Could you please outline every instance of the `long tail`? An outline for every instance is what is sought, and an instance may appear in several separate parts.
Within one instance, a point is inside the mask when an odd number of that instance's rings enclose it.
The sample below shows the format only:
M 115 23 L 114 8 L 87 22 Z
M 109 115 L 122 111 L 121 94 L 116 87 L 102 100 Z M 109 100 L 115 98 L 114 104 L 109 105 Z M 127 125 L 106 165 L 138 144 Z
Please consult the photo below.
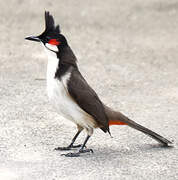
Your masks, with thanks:
M 105 111 L 109 119 L 109 125 L 127 125 L 135 129 L 140 131 L 156 140 L 157 141 L 166 146 L 168 146 L 172 144 L 172 142 L 163 137 L 147 128 L 144 127 L 135 122 L 124 115 L 122 113 L 114 111 L 108 107 L 106 105 L 105 107 Z

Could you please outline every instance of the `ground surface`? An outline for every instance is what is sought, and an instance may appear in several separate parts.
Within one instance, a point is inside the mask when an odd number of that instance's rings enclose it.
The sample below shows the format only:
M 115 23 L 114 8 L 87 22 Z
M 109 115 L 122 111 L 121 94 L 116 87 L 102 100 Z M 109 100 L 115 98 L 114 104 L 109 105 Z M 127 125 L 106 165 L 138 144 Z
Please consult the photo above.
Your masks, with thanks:
M 178 37 L 178 1 L 154 0 L 145 1 L 139 0 L 132 1 L 128 0 L 92 1 L 71 1 L 67 0 L 45 1 L 21 1 L 8 1 L 0 1 L 0 21 L 1 25 L 0 32 L 0 139 L 0 180 L 47 180 L 70 179 L 146 179 L 166 179 L 173 180 L 178 179 L 178 150 L 176 146 L 178 142 Z M 175 148 L 162 148 L 152 139 L 128 127 L 110 127 L 113 138 L 97 129 L 87 146 L 94 149 L 94 155 L 85 155 L 79 158 L 68 158 L 60 156 L 61 152 L 52 151 L 59 145 L 67 145 L 75 132 L 75 127 L 66 124 L 64 119 L 58 116 L 50 105 L 47 98 L 45 80 L 37 80 L 45 78 L 47 59 L 40 44 L 25 41 L 24 37 L 41 33 L 44 26 L 44 10 L 50 10 L 60 24 L 62 30 L 79 60 L 79 67 L 84 76 L 106 104 L 126 114 L 131 118 L 166 137 L 174 141 Z M 77 141 L 81 143 L 84 139 L 84 132 Z

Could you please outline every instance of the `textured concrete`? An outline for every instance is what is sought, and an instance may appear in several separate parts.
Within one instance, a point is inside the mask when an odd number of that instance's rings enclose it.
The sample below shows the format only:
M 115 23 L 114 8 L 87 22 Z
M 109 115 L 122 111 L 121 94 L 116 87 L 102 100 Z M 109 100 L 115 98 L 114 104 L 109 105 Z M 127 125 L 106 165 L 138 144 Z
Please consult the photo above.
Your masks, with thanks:
M 0 0 L 0 7 L 0 88 L 0 180 L 39 180 L 80 179 L 126 179 L 173 180 L 178 179 L 178 150 L 176 146 L 178 142 L 178 37 L 178 2 L 174 0 L 169 1 L 157 0 L 144 1 L 140 0 L 112 0 L 108 1 L 96 0 L 78 1 L 60 0 L 52 1 L 48 0 L 44 1 L 35 0 L 25 1 L 20 0 L 12 1 L 8 0 L 4 1 Z M 76 130 L 74 126 L 66 124 L 65 120 L 58 116 L 50 105 L 46 95 L 46 85 L 45 78 L 47 59 L 40 44 L 24 41 L 25 36 L 38 34 L 44 30 L 44 10 L 49 10 L 55 17 L 56 21 L 60 23 L 62 31 L 66 36 L 79 61 L 79 65 L 82 73 L 104 102 L 114 108 L 123 112 L 133 119 L 149 128 L 174 141 L 175 148 L 162 148 L 152 139 L 128 127 L 110 127 L 113 138 L 97 129 L 88 143 L 88 147 L 93 148 L 95 154 L 82 156 L 78 158 L 68 158 L 61 156 L 61 152 L 52 151 L 56 146 L 68 144 Z M 84 132 L 77 141 L 82 142 L 86 136 Z

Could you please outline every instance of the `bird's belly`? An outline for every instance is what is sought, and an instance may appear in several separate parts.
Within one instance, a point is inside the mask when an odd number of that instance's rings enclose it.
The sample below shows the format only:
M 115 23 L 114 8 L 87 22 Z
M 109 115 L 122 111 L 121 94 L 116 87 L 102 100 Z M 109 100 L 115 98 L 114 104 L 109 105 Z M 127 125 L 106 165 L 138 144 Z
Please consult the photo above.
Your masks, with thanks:
M 96 125 L 92 117 L 87 113 L 81 109 L 71 97 L 68 93 L 68 92 L 62 81 L 61 79 L 61 81 L 57 79 L 53 79 L 51 80 L 50 81 L 50 85 L 48 82 L 47 87 L 47 88 L 49 99 L 52 104 L 58 113 L 65 118 L 70 120 L 76 124 L 77 124 L 85 128 L 92 128 L 96 126 Z

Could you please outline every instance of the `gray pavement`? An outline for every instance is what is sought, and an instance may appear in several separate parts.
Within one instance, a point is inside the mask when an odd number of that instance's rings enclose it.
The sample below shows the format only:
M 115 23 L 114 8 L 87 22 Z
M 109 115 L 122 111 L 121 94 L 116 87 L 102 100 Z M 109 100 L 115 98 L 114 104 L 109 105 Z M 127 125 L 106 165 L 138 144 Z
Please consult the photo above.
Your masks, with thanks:
M 83 1 L 56 0 L 38 1 L 33 0 L 29 1 L 4 1 L 0 0 L 0 7 L 0 85 L 0 180 L 26 180 L 97 179 L 120 179 L 173 180 L 178 179 L 178 150 L 176 146 L 178 142 L 178 23 L 178 1 L 174 0 L 170 1 L 154 0 L 145 1 L 137 0 L 132 1 L 126 0 L 95 1 L 91 0 Z M 110 127 L 113 138 L 97 129 L 87 146 L 94 150 L 94 154 L 82 156 L 78 158 L 68 158 L 61 156 L 61 152 L 52 151 L 55 147 L 67 145 L 70 141 L 76 130 L 72 124 L 68 125 L 64 119 L 57 114 L 49 104 L 46 93 L 46 81 L 37 79 L 45 79 L 47 59 L 40 44 L 31 43 L 24 40 L 25 36 L 38 34 L 44 30 L 44 10 L 49 10 L 55 17 L 56 21 L 60 23 L 62 31 L 66 36 L 79 61 L 79 67 L 84 76 L 106 104 L 124 113 L 141 124 L 174 141 L 175 148 L 162 148 L 153 140 L 143 134 L 128 127 Z M 86 136 L 84 132 L 77 141 L 82 142 Z

